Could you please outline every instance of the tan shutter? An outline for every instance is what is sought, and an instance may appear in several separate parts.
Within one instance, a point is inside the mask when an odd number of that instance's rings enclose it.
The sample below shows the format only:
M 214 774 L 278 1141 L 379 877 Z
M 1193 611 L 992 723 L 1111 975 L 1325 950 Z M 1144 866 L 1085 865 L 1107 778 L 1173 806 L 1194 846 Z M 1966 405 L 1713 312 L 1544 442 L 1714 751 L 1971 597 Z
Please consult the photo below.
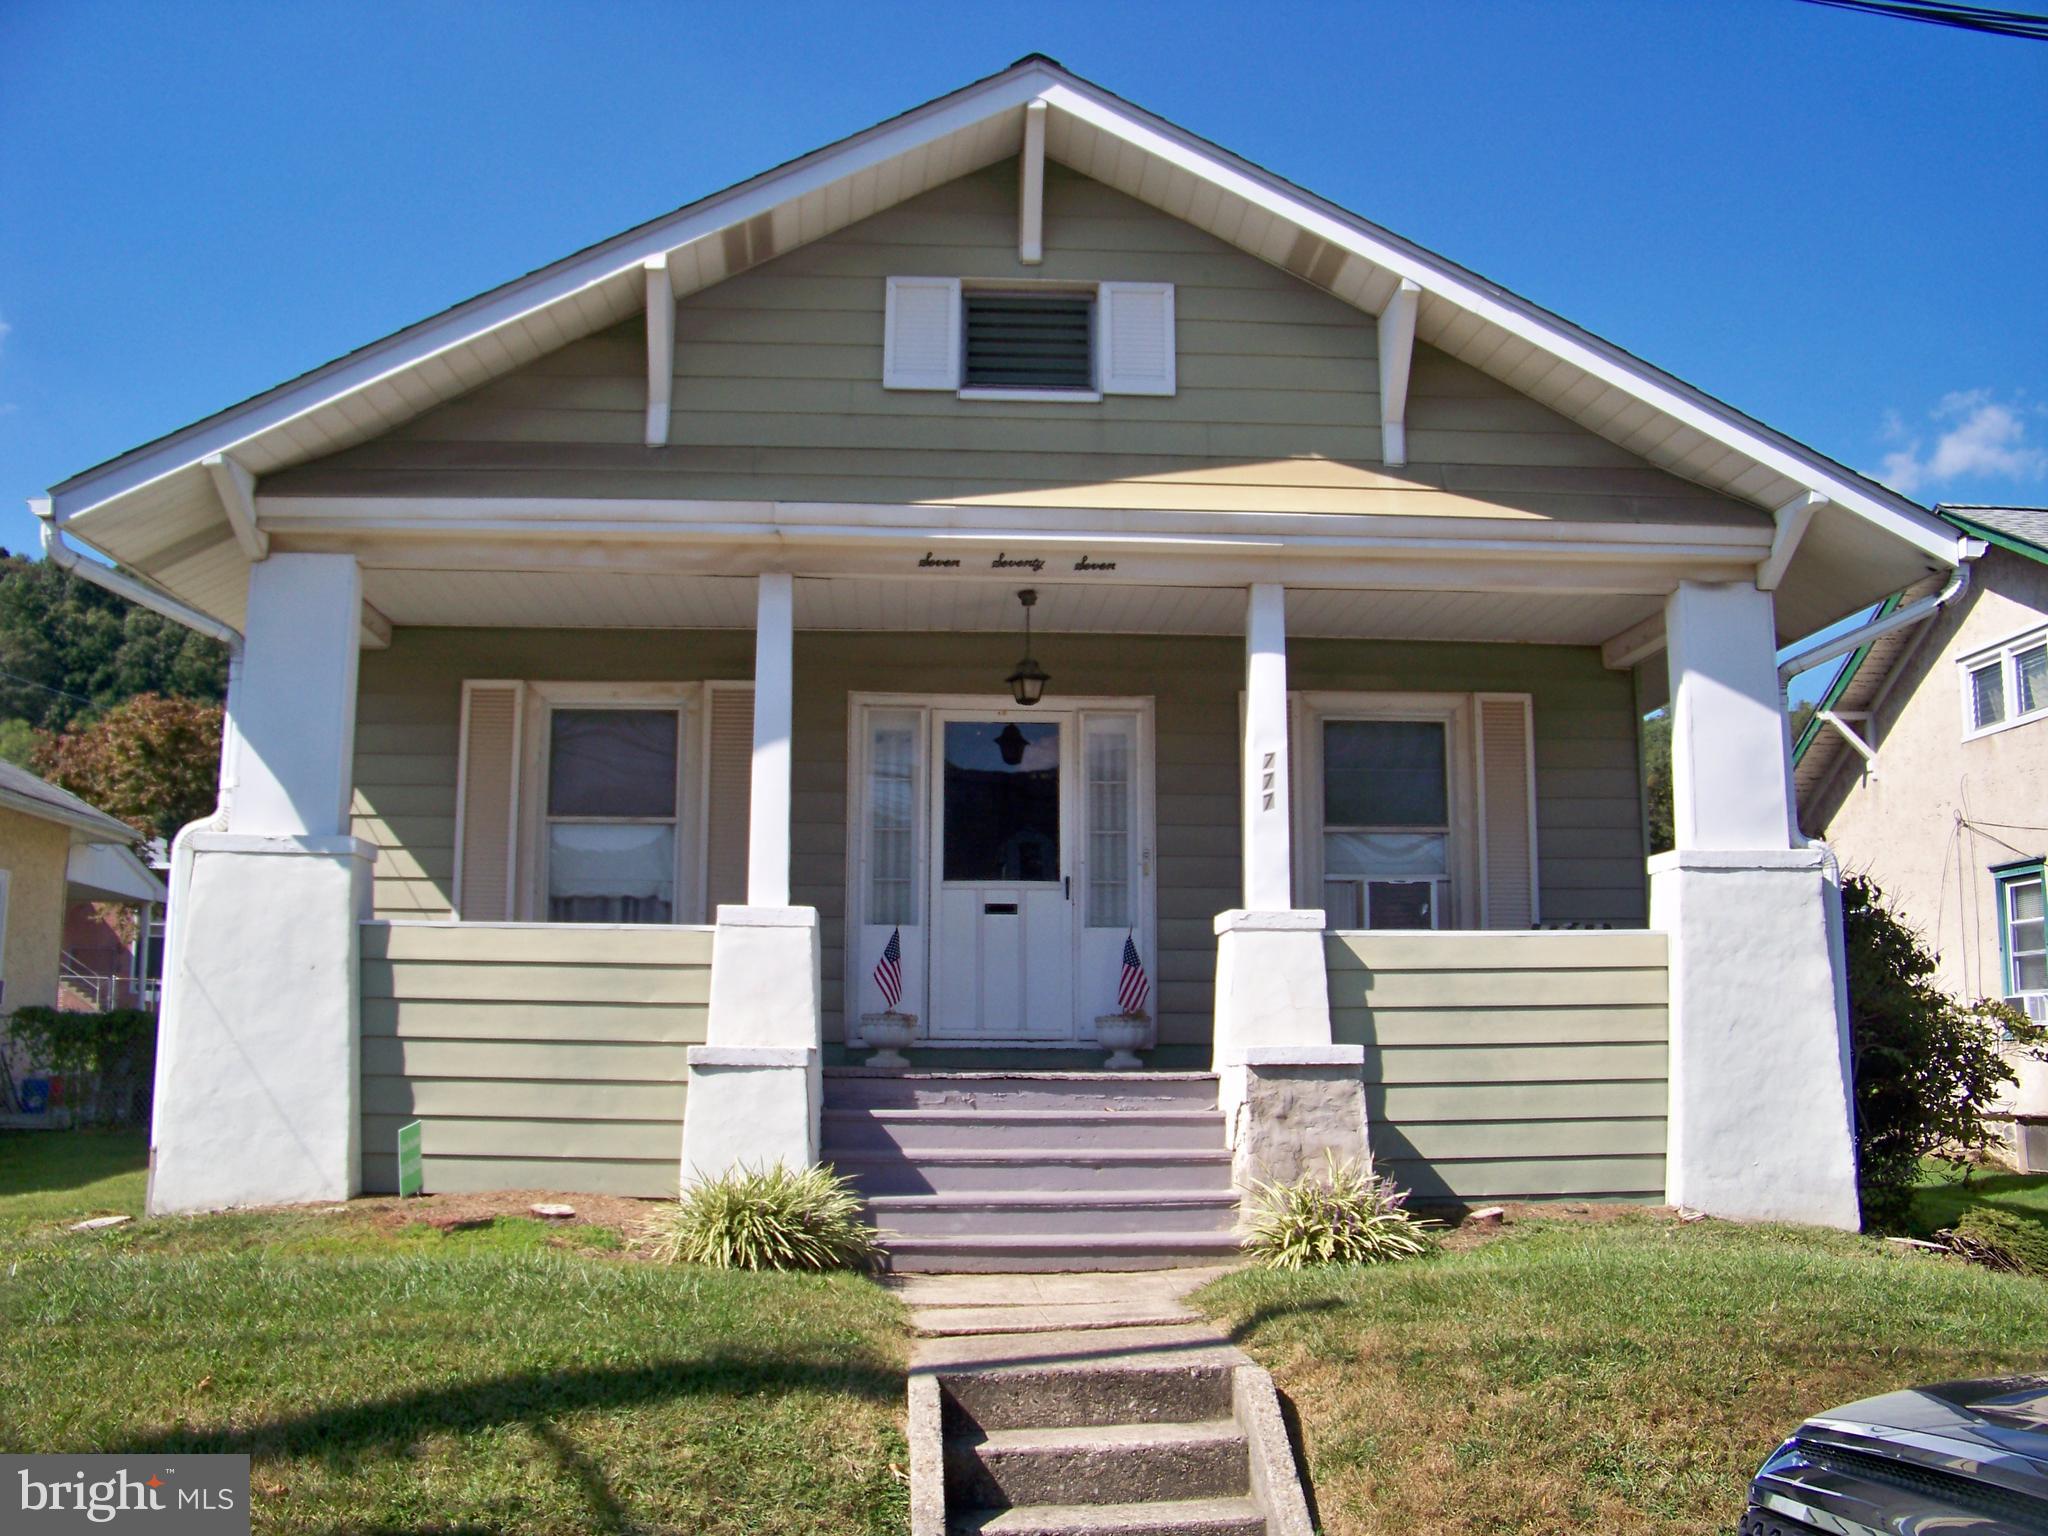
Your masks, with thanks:
M 1173 395 L 1176 389 L 1174 292 L 1172 284 L 1108 282 L 1099 285 L 1098 337 L 1101 354 L 1099 373 L 1101 391 L 1106 394 Z
M 753 690 L 749 685 L 715 684 L 708 689 L 707 732 L 706 920 L 714 918 L 718 904 L 744 904 L 747 898 L 750 799 L 753 740 Z
M 1527 695 L 1478 695 L 1476 699 L 1478 772 L 1481 806 L 1481 926 L 1497 929 L 1525 929 L 1539 921 L 1536 870 L 1532 725 L 1531 701 Z
M 458 774 L 455 882 L 455 914 L 462 921 L 506 921 L 514 916 L 516 826 L 523 688 L 519 682 L 465 681 Z

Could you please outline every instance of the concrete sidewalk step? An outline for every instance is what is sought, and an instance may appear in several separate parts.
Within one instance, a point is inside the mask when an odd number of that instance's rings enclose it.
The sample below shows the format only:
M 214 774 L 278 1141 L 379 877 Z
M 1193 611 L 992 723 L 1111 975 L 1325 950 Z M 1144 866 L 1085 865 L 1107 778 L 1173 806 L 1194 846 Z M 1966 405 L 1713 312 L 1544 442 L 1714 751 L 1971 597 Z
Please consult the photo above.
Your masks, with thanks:
M 1118 1504 L 1024 1506 L 1001 1510 L 968 1511 L 948 1521 L 949 1536 L 1116 1536 L 1250 1536 L 1267 1531 L 1265 1516 L 1249 1497 Z
M 1209 1329 L 1189 1327 L 1131 1327 L 1120 1330 L 931 1340 L 919 1346 L 920 1369 L 936 1371 L 944 1383 L 947 1434 L 1027 1429 L 1199 1422 L 1229 1417 L 1233 1411 L 1233 1371 L 1243 1356 Z
M 1103 1302 L 1099 1303 L 976 1305 L 953 1307 L 923 1307 L 913 1315 L 912 1328 L 921 1338 L 970 1337 L 1003 1334 L 1044 1334 L 1075 1331 L 1091 1331 L 1140 1326 L 1169 1326 L 1200 1321 L 1199 1313 L 1169 1304 L 1137 1305 Z
M 823 1113 L 823 1157 L 828 1161 L 845 1152 L 896 1146 L 914 1156 L 927 1150 L 976 1148 L 1072 1150 L 1093 1148 L 1213 1151 L 1224 1144 L 1223 1116 L 1211 1109 L 1033 1109 L 1029 1110 L 873 1108 L 869 1109 L 826 1108 Z
M 1087 1238 L 1104 1235 L 1175 1237 L 1188 1233 L 1229 1232 L 1236 1223 L 1238 1196 L 1228 1187 L 1220 1191 L 1124 1190 L 1102 1193 L 1027 1191 L 949 1195 L 876 1195 L 867 1200 L 868 1217 L 880 1228 L 906 1238 L 933 1236 Z
M 910 1154 L 895 1148 L 827 1148 L 825 1156 L 866 1195 L 919 1194 L 955 1195 L 1021 1189 L 1085 1192 L 1132 1188 L 1222 1190 L 1231 1187 L 1230 1153 L 1220 1146 L 1220 1123 L 1217 1145 L 1200 1149 L 1113 1148 L 1068 1149 L 971 1147 L 929 1149 Z
M 887 1241 L 889 1268 L 899 1273 L 1083 1272 L 1087 1271 L 1155 1269 L 1224 1261 L 1239 1254 L 1239 1240 L 1231 1230 L 1005 1236 L 908 1236 Z
M 1073 1107 L 1128 1108 L 1181 1106 L 1214 1110 L 1217 1105 L 1217 1077 L 1206 1073 L 963 1072 L 898 1073 L 843 1068 L 824 1070 L 824 1091 L 827 1107 L 954 1108 L 1013 1109 Z
M 1163 1422 L 972 1431 L 948 1439 L 945 1449 L 948 1498 L 956 1507 L 1055 1504 L 1074 1505 L 1243 1496 L 1250 1488 L 1247 1437 L 1232 1418 L 1190 1422 Z

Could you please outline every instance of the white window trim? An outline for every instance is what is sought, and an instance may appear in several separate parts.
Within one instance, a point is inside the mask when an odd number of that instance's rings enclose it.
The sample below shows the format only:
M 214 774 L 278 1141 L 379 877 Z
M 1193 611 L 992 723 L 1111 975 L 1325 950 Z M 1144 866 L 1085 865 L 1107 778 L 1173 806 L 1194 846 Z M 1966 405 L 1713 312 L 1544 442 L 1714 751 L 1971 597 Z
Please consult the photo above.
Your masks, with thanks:
M 1446 863 L 1451 885 L 1450 909 L 1439 929 L 1474 930 L 1481 925 L 1479 852 L 1481 828 L 1475 754 L 1473 694 L 1308 691 L 1292 693 L 1293 715 L 1291 750 L 1293 759 L 1294 861 L 1297 906 L 1320 910 L 1325 886 L 1322 727 L 1327 720 L 1417 720 L 1446 725 L 1449 790 Z
M 2009 998 L 2028 998 L 2048 996 L 2048 988 L 2022 989 L 2016 985 L 2020 954 L 2013 942 L 2013 894 L 2016 887 L 2030 883 L 2039 883 L 2048 895 L 2048 869 L 2038 866 L 2031 870 L 2021 869 L 1995 877 L 1998 912 L 2000 951 L 2005 973 L 2001 978 L 2003 995 Z
M 1974 740 L 2037 721 L 2048 717 L 2048 704 L 2024 713 L 2018 711 L 2018 671 L 2015 661 L 2018 654 L 2048 643 L 2048 626 L 2036 625 L 2007 639 L 1982 648 L 1957 660 L 1964 741 Z M 1973 674 L 1993 663 L 1999 665 L 2001 694 L 2005 708 L 2005 719 L 1979 728 L 1975 722 L 1974 695 L 1971 683 Z
M 669 926 L 701 925 L 705 885 L 702 827 L 707 765 L 703 739 L 704 682 L 527 682 L 528 708 L 524 709 L 522 752 L 517 806 L 520 878 L 514 905 L 521 921 L 546 923 L 548 766 L 552 712 L 558 708 L 668 708 L 679 712 L 676 826 L 676 904 Z

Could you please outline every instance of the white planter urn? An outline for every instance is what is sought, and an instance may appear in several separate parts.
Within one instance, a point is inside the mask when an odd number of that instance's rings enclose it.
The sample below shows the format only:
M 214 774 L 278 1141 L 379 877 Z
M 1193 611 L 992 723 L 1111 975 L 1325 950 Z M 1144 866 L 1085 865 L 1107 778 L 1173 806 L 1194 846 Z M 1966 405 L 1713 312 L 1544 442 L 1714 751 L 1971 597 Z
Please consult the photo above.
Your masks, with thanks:
M 1119 1013 L 1099 1016 L 1096 1020 L 1098 1042 L 1112 1052 L 1104 1061 L 1107 1070 L 1134 1070 L 1144 1065 L 1136 1053 L 1140 1049 L 1149 1049 L 1155 1044 L 1156 1030 L 1153 1020 L 1146 1016 Z
M 862 1040 L 865 1045 L 879 1048 L 868 1060 L 868 1066 L 889 1070 L 904 1070 L 910 1065 L 902 1050 L 912 1042 L 915 1032 L 916 1016 L 894 1011 L 862 1014 L 860 1022 Z

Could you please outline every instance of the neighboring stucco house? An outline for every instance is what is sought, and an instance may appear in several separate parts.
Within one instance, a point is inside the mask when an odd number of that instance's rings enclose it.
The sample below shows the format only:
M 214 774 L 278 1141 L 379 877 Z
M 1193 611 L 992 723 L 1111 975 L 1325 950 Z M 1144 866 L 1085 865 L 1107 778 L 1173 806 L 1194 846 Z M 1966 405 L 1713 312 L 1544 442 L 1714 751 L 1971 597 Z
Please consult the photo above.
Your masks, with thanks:
M 1937 510 L 1983 551 L 1969 564 L 1967 585 L 1936 615 L 1892 629 L 1846 657 L 1794 749 L 1802 826 L 1834 847 L 1845 869 L 1868 873 L 1939 955 L 1941 983 L 1962 998 L 2009 997 L 2038 1020 L 2048 1016 L 2048 953 L 2044 953 L 2043 867 L 2048 848 L 2048 508 L 1957 506 Z M 2014 1099 L 2016 1151 L 2030 1169 L 2048 1169 L 2048 1064 L 2021 1058 Z M 1933 578 L 1905 596 L 1909 602 L 1940 585 Z
M 663 1192 L 683 1173 L 807 1158 L 850 1136 L 900 1153 L 894 1224 L 1036 1220 L 1018 1244 L 1084 1231 L 1130 1243 L 1172 1226 L 1163 1188 L 1371 1145 L 1402 1182 L 1433 1198 L 1665 1198 L 1736 1217 L 1856 1221 L 1834 894 L 1821 856 L 1796 844 L 1776 649 L 1925 579 L 1946 579 L 1957 532 L 1926 511 L 1512 293 L 1037 57 L 478 297 L 82 475 L 54 491 L 49 543 L 68 535 L 143 575 L 143 597 L 234 647 L 221 809 L 175 855 L 151 1202 L 157 1210 L 391 1188 L 398 1127 L 423 1120 L 429 1184 Z M 1095 1067 L 1129 943 L 1159 1040 L 1149 1065 L 1199 1075 L 1130 1079 L 1123 1134 L 1160 1139 L 1097 1148 L 1082 1113 L 995 1112 L 989 1078 L 879 1085 L 852 1072 L 895 938 L 914 1064 L 976 1070 L 1022 1093 L 1102 1092 L 1034 1069 Z M 1675 714 L 1676 852 L 1645 862 L 1636 724 L 1668 696 Z M 1083 1125 L 1026 1157 L 1001 1136 Z

